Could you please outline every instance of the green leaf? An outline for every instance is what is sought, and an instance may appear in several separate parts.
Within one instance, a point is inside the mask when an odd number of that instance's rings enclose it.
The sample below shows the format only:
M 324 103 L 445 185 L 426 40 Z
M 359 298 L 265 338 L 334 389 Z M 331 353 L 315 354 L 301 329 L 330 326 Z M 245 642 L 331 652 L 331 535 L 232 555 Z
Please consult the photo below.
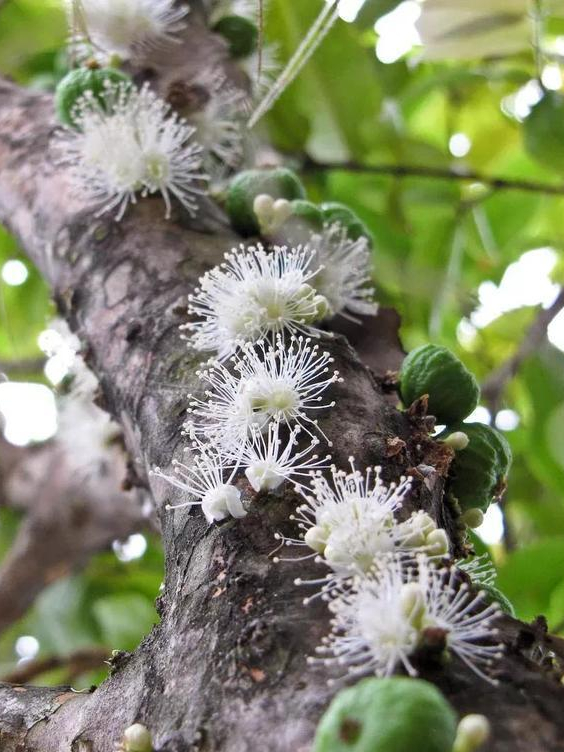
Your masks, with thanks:
M 541 101 L 534 106 L 529 116 L 524 123 L 524 138 L 526 147 L 530 154 L 542 163 L 560 172 L 564 172 L 564 96 L 558 92 L 546 92 Z
M 151 601 L 138 594 L 124 594 L 106 596 L 95 601 L 92 606 L 93 613 L 98 623 L 104 643 L 113 649 L 132 650 L 139 644 L 139 634 L 147 634 L 158 620 L 157 614 Z
M 508 554 L 505 560 L 498 568 L 498 576 L 497 585 L 513 604 L 519 618 L 530 621 L 537 616 L 548 612 L 552 595 L 556 588 L 561 585 L 564 568 L 564 536 L 543 539 Z
M 268 120 L 274 138 L 278 145 L 286 145 L 297 124 L 303 146 L 312 157 L 320 160 L 337 159 L 342 160 L 361 156 L 369 145 L 378 142 L 378 118 L 381 102 L 381 94 L 376 73 L 376 62 L 373 50 L 366 50 L 360 40 L 360 32 L 352 25 L 338 20 L 297 78 L 283 94 Z M 295 3 L 284 0 L 273 0 L 269 4 L 267 27 L 281 50 L 281 58 L 286 62 L 295 51 L 313 23 L 322 6 L 316 3 Z

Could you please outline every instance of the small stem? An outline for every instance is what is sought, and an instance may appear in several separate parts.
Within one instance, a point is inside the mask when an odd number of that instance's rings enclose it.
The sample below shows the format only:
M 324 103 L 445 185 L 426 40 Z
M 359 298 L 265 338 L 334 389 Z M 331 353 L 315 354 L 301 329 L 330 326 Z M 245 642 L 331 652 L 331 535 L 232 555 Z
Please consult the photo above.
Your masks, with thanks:
M 450 168 L 439 168 L 432 166 L 406 165 L 397 164 L 367 165 L 355 162 L 347 162 L 321 163 L 308 158 L 304 162 L 302 168 L 304 172 L 339 171 L 379 175 L 405 179 L 410 178 L 448 180 L 460 182 L 471 182 L 480 183 L 494 191 L 503 190 L 528 192 L 559 196 L 564 196 L 564 184 L 549 184 L 523 179 L 514 179 L 487 175 L 473 170 L 457 170 Z

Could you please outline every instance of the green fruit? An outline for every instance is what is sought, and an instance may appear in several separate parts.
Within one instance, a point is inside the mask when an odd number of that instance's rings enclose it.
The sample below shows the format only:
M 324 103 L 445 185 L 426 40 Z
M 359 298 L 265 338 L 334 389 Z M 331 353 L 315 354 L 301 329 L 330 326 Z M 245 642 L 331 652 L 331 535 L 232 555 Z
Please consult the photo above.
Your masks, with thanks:
M 299 221 L 313 230 L 318 230 L 322 229 L 324 220 L 322 211 L 320 209 L 317 205 L 307 200 L 298 199 L 291 202 L 292 212 L 292 217 Z
M 370 678 L 362 680 L 354 686 L 339 692 L 320 721 L 314 741 L 313 752 L 451 752 L 456 735 L 457 722 L 454 711 L 440 692 L 431 684 L 422 680 L 400 677 L 383 679 Z
M 546 92 L 543 97 L 532 109 L 530 114 L 523 124 L 523 130 L 525 146 L 530 155 L 540 162 L 553 169 L 564 172 L 564 96 L 558 92 Z
M 73 111 L 77 102 L 86 92 L 91 91 L 101 106 L 105 108 L 105 89 L 108 84 L 130 83 L 130 78 L 119 70 L 112 68 L 79 68 L 70 71 L 58 84 L 55 94 L 55 105 L 57 116 L 62 123 L 72 127 L 76 127 Z
M 285 241 L 293 243 L 294 245 L 307 243 L 310 240 L 312 233 L 317 233 L 322 231 L 324 222 L 322 213 L 317 205 L 307 200 L 298 199 L 291 202 L 291 214 L 286 220 L 283 225 L 282 231 Z
M 514 617 L 517 615 L 512 604 L 506 596 L 499 590 L 495 586 L 481 583 L 480 588 L 485 594 L 485 599 L 487 603 L 497 603 L 504 612 Z
M 305 198 L 305 190 L 297 175 L 291 170 L 284 168 L 276 168 L 272 169 L 259 169 L 243 171 L 237 174 L 232 180 L 227 193 L 226 208 L 233 228 L 244 237 L 259 234 L 260 230 L 259 224 L 253 208 L 254 199 L 261 194 L 267 194 L 276 199 L 284 198 L 290 201 Z
M 478 508 L 485 512 L 492 501 L 501 495 L 505 485 L 512 459 L 511 449 L 504 436 L 495 429 L 480 423 L 464 423 L 457 426 L 452 426 L 447 433 L 441 435 L 440 439 L 456 430 L 465 432 L 469 439 L 468 447 L 457 452 L 450 467 L 448 489 L 457 499 L 462 511 L 473 508 Z
M 346 229 L 348 237 L 355 240 L 362 236 L 366 237 L 371 245 L 372 243 L 372 238 L 371 234 L 365 225 L 351 209 L 343 204 L 335 202 L 321 203 L 321 209 L 324 220 L 327 224 L 339 223 Z
M 249 56 L 257 48 L 258 32 L 257 26 L 244 17 L 234 15 L 232 16 L 225 16 L 218 21 L 213 30 L 224 37 L 228 42 L 231 56 L 235 58 L 240 58 Z
M 431 344 L 427 344 L 411 351 L 404 361 L 400 372 L 401 394 L 406 407 L 424 395 L 428 395 L 428 412 L 437 418 L 439 423 L 449 425 L 465 418 L 477 407 L 480 391 L 476 380 L 459 359 L 449 349 Z

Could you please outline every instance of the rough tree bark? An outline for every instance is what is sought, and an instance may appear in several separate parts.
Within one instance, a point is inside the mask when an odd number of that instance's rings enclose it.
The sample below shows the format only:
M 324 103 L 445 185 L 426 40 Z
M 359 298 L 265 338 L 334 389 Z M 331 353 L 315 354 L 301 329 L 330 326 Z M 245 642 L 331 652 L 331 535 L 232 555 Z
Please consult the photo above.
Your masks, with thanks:
M 48 144 L 54 129 L 51 99 L 2 83 L 0 87 L 0 216 L 48 280 L 62 314 L 88 347 L 88 361 L 101 381 L 106 407 L 122 424 L 140 484 L 150 485 L 162 526 L 166 561 L 165 589 L 156 606 L 161 620 L 134 653 L 115 656 L 110 677 L 92 693 L 77 694 L 65 689 L 0 686 L 0 747 L 3 752 L 111 752 L 127 726 L 136 721 L 147 724 L 158 752 L 247 752 L 264 748 L 274 752 L 307 752 L 317 721 L 332 695 L 325 671 L 308 667 L 305 661 L 329 626 L 324 604 L 302 606 L 303 590 L 293 585 L 293 578 L 317 573 L 316 564 L 272 564 L 275 530 L 291 530 L 288 516 L 297 501 L 291 491 L 254 497 L 242 480 L 240 485 L 252 503 L 248 517 L 208 527 L 199 511 L 165 512 L 164 502 L 176 498 L 162 481 L 148 481 L 148 470 L 156 464 L 169 469 L 172 457 L 183 449 L 180 434 L 187 392 L 196 387 L 196 361 L 179 337 L 178 326 L 185 318 L 186 296 L 200 275 L 236 242 L 219 209 L 208 201 L 193 222 L 178 210 L 171 222 L 163 221 L 160 201 L 141 201 L 118 225 L 107 217 L 95 219 L 95 209 L 78 198 L 64 171 L 56 167 Z M 361 349 L 370 354 L 372 370 L 363 365 L 343 335 L 327 341 L 345 381 L 332 390 L 338 406 L 324 417 L 323 428 L 334 439 L 333 456 L 341 466 L 352 452 L 360 463 L 381 463 L 388 481 L 413 468 L 419 480 L 410 505 L 427 510 L 449 531 L 454 547 L 458 546 L 456 522 L 442 502 L 443 477 L 451 456 L 427 438 L 422 417 L 398 412 L 386 391 L 384 371 L 402 360 L 390 312 L 359 335 Z M 564 690 L 560 683 L 559 656 L 564 657 L 561 641 L 544 636 L 542 622 L 530 627 L 506 617 L 499 623 L 508 653 L 498 666 L 499 687 L 488 685 L 455 660 L 447 668 L 421 663 L 422 675 L 437 683 L 460 712 L 484 712 L 492 721 L 495 735 L 486 750 L 498 752 L 552 752 L 562 748 Z M 192 13 L 182 70 L 222 56 L 222 50 Z

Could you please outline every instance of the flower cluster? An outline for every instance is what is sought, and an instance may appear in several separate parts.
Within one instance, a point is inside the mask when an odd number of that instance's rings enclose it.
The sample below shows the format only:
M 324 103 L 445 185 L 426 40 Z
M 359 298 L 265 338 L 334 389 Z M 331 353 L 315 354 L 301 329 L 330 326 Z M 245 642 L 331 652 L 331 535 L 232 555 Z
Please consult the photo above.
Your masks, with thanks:
M 246 247 L 242 245 L 225 255 L 225 262 L 209 271 L 200 279 L 200 285 L 189 298 L 189 314 L 200 319 L 184 326 L 190 332 L 189 339 L 193 348 L 203 352 L 217 352 L 219 360 L 225 359 L 245 342 L 255 343 L 264 338 L 287 332 L 294 334 L 317 335 L 314 323 L 326 317 L 329 311 L 327 299 L 316 291 L 310 282 L 320 268 L 314 264 L 314 250 L 306 246 L 296 248 L 276 247 L 269 253 L 260 245 Z
M 204 393 L 204 399 L 193 396 L 188 409 L 189 417 L 185 427 L 190 434 L 202 436 L 229 449 L 233 445 L 237 446 L 246 438 L 253 426 L 263 431 L 269 422 L 275 420 L 289 426 L 297 423 L 311 436 L 320 431 L 316 420 L 312 415 L 323 409 L 334 406 L 334 402 L 324 402 L 323 394 L 330 385 L 341 380 L 337 371 L 331 369 L 333 359 L 327 351 L 320 352 L 319 347 L 308 338 L 291 336 L 287 346 L 279 333 L 273 345 L 260 340 L 255 346 L 246 343 L 240 352 L 230 358 L 231 370 L 219 361 L 197 373 L 207 388 Z
M 107 85 L 103 107 L 98 99 L 88 92 L 79 100 L 75 109 L 76 130 L 66 130 L 62 138 L 63 161 L 71 165 L 74 179 L 95 200 L 102 204 L 100 213 L 116 210 L 118 220 L 122 217 L 128 205 L 137 201 L 137 193 L 143 197 L 160 192 L 166 205 L 166 217 L 171 215 L 171 196 L 175 196 L 193 216 L 197 210 L 197 197 L 205 193 L 206 176 L 202 171 L 202 147 L 193 140 L 195 129 L 170 111 L 170 107 L 145 85 L 140 91 L 129 85 Z
M 330 466 L 330 456 L 320 457 L 315 451 L 320 442 L 317 433 L 327 440 L 313 415 L 335 404 L 325 400 L 324 392 L 340 379 L 338 372 L 332 369 L 333 358 L 308 338 L 292 335 L 285 340 L 282 333 L 276 333 L 273 344 L 260 339 L 255 345 L 247 343 L 226 363 L 215 361 L 197 373 L 203 387 L 201 396 L 191 395 L 184 431 L 190 438 L 197 457 L 194 468 L 178 462 L 175 467 L 175 477 L 169 478 L 157 469 L 155 474 L 168 480 L 194 498 L 177 506 L 201 505 L 208 521 L 224 519 L 227 515 L 240 516 L 244 508 L 238 507 L 242 495 L 232 482 L 238 470 L 243 470 L 251 487 L 257 492 L 276 490 L 286 479 L 301 487 L 302 480 Z M 300 441 L 302 434 L 307 437 L 304 442 Z
M 299 538 L 276 537 L 287 546 L 306 546 L 314 552 L 309 556 L 329 566 L 329 573 L 305 584 L 321 586 L 314 598 L 320 596 L 328 601 L 333 616 L 332 631 L 319 649 L 325 664 L 347 666 L 350 674 L 372 671 L 380 676 L 390 675 L 400 664 L 410 674 L 416 674 L 411 658 L 431 638 L 458 656 L 481 676 L 500 652 L 492 625 L 499 613 L 498 605 L 488 605 L 482 592 L 475 596 L 453 568 L 441 568 L 441 561 L 448 557 L 448 538 L 427 513 L 420 511 L 400 522 L 396 517 L 412 487 L 412 479 L 402 477 L 398 484 L 387 485 L 382 481 L 379 468 L 369 468 L 362 474 L 350 457 L 350 473 L 331 467 L 332 483 L 319 474 L 311 478 L 311 491 L 296 487 L 305 500 L 293 516 L 300 530 Z M 481 562 L 468 566 L 472 573 L 488 578 L 490 570 Z
M 188 8 L 176 8 L 173 0 L 65 0 L 72 34 L 81 36 L 90 42 L 94 48 L 110 54 L 116 54 L 125 60 L 147 46 L 176 40 L 176 34 L 183 29 L 183 19 L 188 12 Z
M 414 654 L 424 646 L 446 649 L 455 654 L 477 674 L 489 680 L 485 672 L 501 654 L 494 624 L 500 613 L 499 606 L 486 603 L 484 593 L 473 594 L 467 584 L 459 581 L 455 569 L 437 568 L 423 555 L 407 558 L 395 555 L 363 577 L 356 577 L 353 582 L 336 586 L 328 593 L 329 607 L 333 615 L 331 633 L 318 650 L 325 664 L 346 666 L 349 673 L 353 675 L 370 671 L 379 676 L 388 676 L 401 664 L 410 675 L 418 674 L 412 662 Z
M 374 290 L 369 283 L 372 277 L 371 270 L 371 254 L 367 238 L 361 235 L 356 241 L 349 238 L 345 229 L 337 222 L 324 228 L 322 234 L 313 234 L 308 243 L 315 251 L 315 262 L 319 269 L 313 280 L 313 284 L 319 293 L 325 296 L 329 304 L 332 315 L 340 313 L 354 320 L 350 314 L 376 315 L 379 306 L 372 301 Z
M 369 467 L 364 474 L 356 469 L 354 459 L 350 457 L 350 473 L 331 467 L 332 482 L 321 476 L 312 477 L 310 490 L 299 489 L 306 502 L 299 506 L 292 518 L 297 521 L 300 532 L 300 538 L 288 538 L 278 534 L 277 538 L 288 546 L 308 546 L 331 568 L 331 573 L 323 578 L 324 590 L 330 589 L 337 580 L 367 574 L 383 556 L 396 552 L 424 551 L 430 556 L 444 556 L 448 554 L 448 542 L 444 530 L 438 529 L 428 514 L 419 511 L 401 523 L 395 518 L 412 486 L 411 478 L 402 477 L 398 484 L 387 485 L 382 481 L 380 467 Z

